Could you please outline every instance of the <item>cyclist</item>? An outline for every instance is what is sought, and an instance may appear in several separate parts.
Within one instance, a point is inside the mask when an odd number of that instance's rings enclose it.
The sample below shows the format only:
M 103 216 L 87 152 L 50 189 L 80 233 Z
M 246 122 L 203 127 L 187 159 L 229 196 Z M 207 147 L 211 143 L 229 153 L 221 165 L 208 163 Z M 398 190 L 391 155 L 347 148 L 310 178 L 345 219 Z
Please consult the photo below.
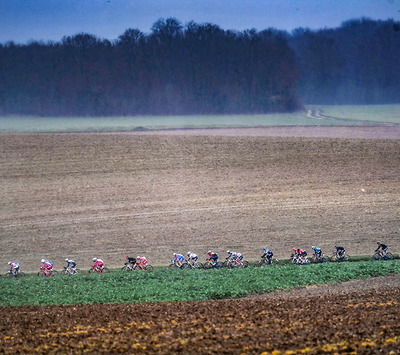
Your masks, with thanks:
M 184 256 L 181 254 L 174 253 L 174 258 L 173 263 L 177 265 L 179 267 L 181 267 L 184 260 Z
M 104 264 L 103 260 L 97 258 L 93 258 L 92 261 L 96 263 L 95 264 L 91 266 L 93 270 L 98 269 L 100 273 L 102 273 L 104 268 Z
M 227 256 L 226 260 L 233 259 L 233 257 L 235 253 L 235 252 L 228 250 L 227 251 L 228 256 Z
M 379 241 L 377 241 L 378 247 L 375 251 L 376 252 L 377 252 L 381 249 L 382 252 L 382 256 L 386 259 L 388 246 L 384 244 Z
M 216 252 L 212 252 L 210 249 L 207 253 L 209 256 L 208 262 L 209 261 L 211 261 L 213 265 L 217 265 L 216 264 L 218 260 L 219 256 Z
M 243 258 L 243 255 L 239 252 L 234 252 L 232 256 L 232 259 L 235 263 L 240 265 Z
M 130 268 L 134 268 L 137 260 L 135 259 L 137 258 L 126 256 L 126 259 L 129 264 L 132 267 Z
M 41 259 L 41 261 L 43 264 L 42 270 L 46 273 L 51 273 L 53 266 L 53 262 L 43 259 Z
M 302 262 L 306 261 L 307 257 L 307 253 L 306 250 L 302 249 L 300 249 L 299 253 L 299 257 Z
M 265 247 L 264 248 L 264 253 L 261 257 L 262 259 L 266 259 L 267 264 L 271 264 L 272 262 L 273 252 L 269 249 Z
M 337 258 L 342 259 L 345 255 L 345 248 L 341 246 L 335 245 L 334 246 L 335 250 L 336 248 L 336 254 L 335 252 Z
M 146 257 L 142 256 L 143 257 L 137 256 L 136 260 L 140 262 L 138 262 L 138 267 L 142 269 L 146 269 L 147 265 L 147 261 L 148 262 Z
M 312 249 L 314 250 L 314 256 L 317 258 L 321 258 L 322 254 L 322 252 L 321 248 L 313 246 L 312 245 Z
M 198 258 L 197 254 L 193 253 L 189 251 L 187 254 L 187 256 L 188 262 L 192 262 L 192 264 L 196 263 L 198 259 Z
M 20 266 L 17 262 L 13 262 L 9 261 L 8 264 L 9 266 L 10 264 L 10 268 L 9 272 L 15 275 L 16 273 L 17 275 L 20 271 Z
M 76 273 L 76 262 L 73 260 L 67 258 L 66 257 L 65 262 L 67 262 L 67 266 L 66 269 L 70 268 L 68 269 L 72 272 L 70 273 Z

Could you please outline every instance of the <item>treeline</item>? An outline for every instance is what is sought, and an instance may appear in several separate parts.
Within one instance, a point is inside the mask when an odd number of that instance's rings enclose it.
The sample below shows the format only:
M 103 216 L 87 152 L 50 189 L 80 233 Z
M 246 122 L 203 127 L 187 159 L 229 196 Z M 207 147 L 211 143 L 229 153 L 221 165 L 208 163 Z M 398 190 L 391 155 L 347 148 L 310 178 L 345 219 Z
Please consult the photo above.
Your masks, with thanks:
M 184 26 L 173 17 L 156 21 L 148 35 L 136 29 L 128 29 L 114 42 L 84 33 L 65 37 L 59 42 L 33 42 L 26 44 L 0 43 L 0 115 L 18 114 L 52 116 L 98 116 L 168 114 L 217 114 L 287 112 L 300 109 L 303 102 L 309 104 L 383 104 L 400 102 L 400 26 L 392 21 L 353 20 L 346 22 L 339 28 L 314 31 L 301 28 L 289 33 L 275 29 L 236 31 L 224 30 L 213 24 L 199 24 L 191 22 Z
M 147 35 L 136 29 L 128 29 L 114 42 L 102 40 L 88 33 L 65 37 L 58 43 L 32 43 L 25 45 L 7 44 L 0 46 L 0 114 L 57 115 L 90 115 L 189 114 L 210 114 L 282 112 L 297 110 L 300 106 L 296 88 L 299 75 L 295 54 L 289 47 L 286 39 L 280 33 L 269 30 L 259 32 L 252 30 L 241 32 L 226 31 L 213 24 L 197 24 L 192 22 L 183 27 L 177 19 L 159 19 L 153 26 L 151 34 Z
M 327 29 L 316 31 L 311 31 L 307 29 L 296 29 L 288 38 L 291 47 L 296 53 L 301 73 L 298 89 L 302 99 L 305 103 L 316 104 L 381 104 L 400 103 L 400 25 L 392 20 L 382 21 L 375 21 L 363 18 L 344 22 L 341 27 L 334 29 Z

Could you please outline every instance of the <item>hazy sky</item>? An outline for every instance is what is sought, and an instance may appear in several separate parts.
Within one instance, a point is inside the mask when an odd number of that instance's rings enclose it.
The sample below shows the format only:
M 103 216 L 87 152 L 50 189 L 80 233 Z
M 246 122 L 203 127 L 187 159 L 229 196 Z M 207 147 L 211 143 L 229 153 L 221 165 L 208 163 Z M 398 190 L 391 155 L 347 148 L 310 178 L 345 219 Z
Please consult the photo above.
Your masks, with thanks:
M 192 20 L 198 23 L 211 22 L 225 29 L 241 30 L 253 28 L 260 30 L 270 27 L 290 31 L 298 27 L 307 27 L 314 29 L 339 27 L 343 21 L 356 18 L 366 17 L 376 20 L 385 20 L 390 18 L 400 22 L 400 0 L 0 0 L 0 44 L 11 40 L 18 43 L 25 43 L 31 40 L 51 40 L 58 41 L 65 35 L 74 35 L 81 32 L 88 33 L 111 40 L 115 39 L 129 28 L 137 28 L 148 34 L 152 25 L 159 18 L 175 17 L 184 24 Z

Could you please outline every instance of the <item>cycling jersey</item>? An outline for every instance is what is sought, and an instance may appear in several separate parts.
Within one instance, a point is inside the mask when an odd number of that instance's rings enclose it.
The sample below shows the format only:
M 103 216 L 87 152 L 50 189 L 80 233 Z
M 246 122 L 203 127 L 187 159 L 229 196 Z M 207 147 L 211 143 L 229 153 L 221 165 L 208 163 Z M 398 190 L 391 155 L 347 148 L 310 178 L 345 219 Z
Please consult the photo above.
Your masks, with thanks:
M 14 268 L 15 271 L 19 270 L 20 266 L 18 263 L 14 262 L 13 261 L 10 265 L 10 270 L 11 272 Z
M 76 262 L 73 260 L 68 260 L 67 263 L 68 263 L 67 267 L 74 268 L 76 267 Z
M 188 257 L 189 260 L 197 261 L 198 260 L 198 256 L 196 254 L 192 253 L 190 253 Z
M 314 249 L 315 255 L 319 255 L 319 257 L 322 253 L 322 250 L 320 248 L 316 248 Z
M 174 261 L 173 261 L 174 263 L 178 261 L 178 259 L 181 263 L 184 259 L 184 256 L 180 254 L 176 254 Z
M 136 263 L 136 258 L 132 257 L 127 257 L 128 262 L 133 265 Z
M 95 268 L 97 266 L 101 268 L 104 266 L 104 262 L 100 259 L 97 259 L 95 263 L 92 267 Z
M 388 248 L 388 246 L 384 244 L 381 243 L 377 249 L 377 252 L 380 248 L 381 249 L 384 251 L 386 251 Z
M 263 254 L 262 258 L 268 257 L 266 258 L 272 258 L 273 254 L 273 252 L 271 250 L 267 249 L 265 250 L 264 248 L 264 256 Z
M 43 266 L 43 267 L 47 269 L 51 269 L 53 267 L 53 263 L 50 261 L 44 261 Z

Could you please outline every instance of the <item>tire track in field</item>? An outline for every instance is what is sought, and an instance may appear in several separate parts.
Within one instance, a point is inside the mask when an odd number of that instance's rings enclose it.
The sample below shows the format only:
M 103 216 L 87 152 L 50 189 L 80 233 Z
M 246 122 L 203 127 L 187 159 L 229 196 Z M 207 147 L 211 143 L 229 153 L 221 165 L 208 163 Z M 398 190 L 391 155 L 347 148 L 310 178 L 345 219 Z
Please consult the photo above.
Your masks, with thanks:
M 400 124 L 397 124 L 393 122 L 379 121 L 367 120 L 351 118 L 342 118 L 331 116 L 325 115 L 323 110 L 317 109 L 307 109 L 306 112 L 306 116 L 310 118 L 321 120 L 324 120 L 340 122 L 355 122 L 367 124 L 386 125 L 398 126 Z

